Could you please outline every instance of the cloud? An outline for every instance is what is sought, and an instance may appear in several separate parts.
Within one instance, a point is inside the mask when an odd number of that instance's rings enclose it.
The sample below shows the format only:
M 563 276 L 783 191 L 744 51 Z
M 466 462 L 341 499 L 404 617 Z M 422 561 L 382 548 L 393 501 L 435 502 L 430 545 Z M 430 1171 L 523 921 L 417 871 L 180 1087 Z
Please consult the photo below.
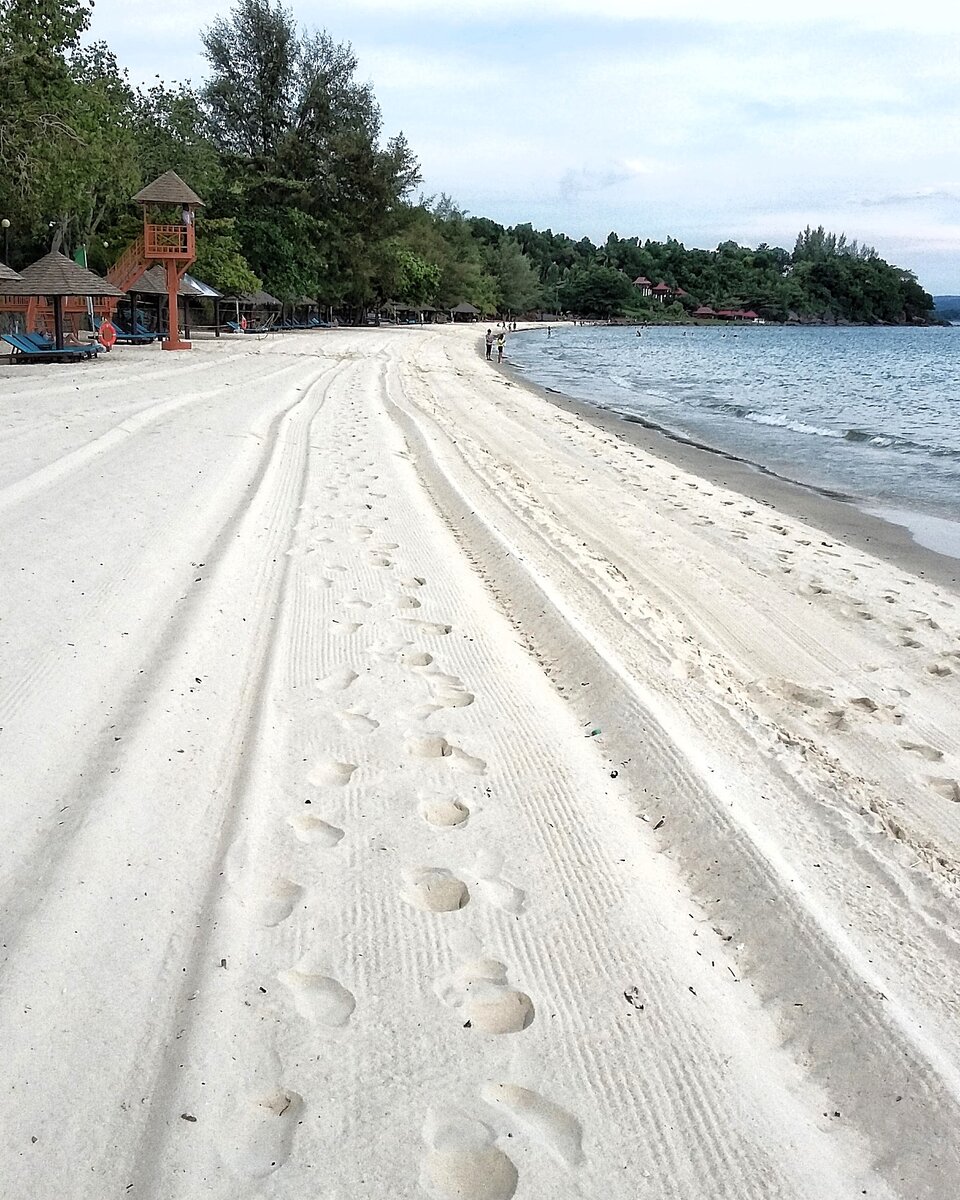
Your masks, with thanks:
M 666 169 L 664 165 L 652 160 L 630 158 L 598 167 L 572 167 L 565 170 L 558 180 L 558 191 L 561 196 L 577 197 L 585 193 L 604 191 L 641 176 L 650 176 L 664 173 Z
M 861 198 L 852 202 L 866 208 L 895 207 L 926 203 L 942 203 L 955 204 L 960 203 L 960 183 L 938 187 L 927 187 L 907 192 L 893 193 L 882 196 Z
M 359 54 L 360 74 L 369 74 L 377 88 L 419 92 L 430 91 L 465 91 L 475 92 L 495 88 L 505 83 L 505 72 L 503 67 L 442 49 L 431 52 L 407 47 L 374 47 Z
M 756 30 L 844 24 L 862 31 L 920 29 L 935 32 L 960 29 L 960 9 L 951 5 L 905 5 L 897 0 L 819 0 L 806 0 L 801 4 L 777 4 L 764 0 L 672 0 L 667 14 L 672 21 L 718 25 L 745 25 Z M 513 0 L 508 10 L 511 21 L 548 20 L 573 20 L 636 23 L 664 19 L 665 11 L 661 0 Z M 427 15 L 433 20 L 457 24 L 484 18 L 502 22 L 503 12 L 486 0 L 370 0 L 350 0 L 354 11 L 382 13 L 396 18 Z

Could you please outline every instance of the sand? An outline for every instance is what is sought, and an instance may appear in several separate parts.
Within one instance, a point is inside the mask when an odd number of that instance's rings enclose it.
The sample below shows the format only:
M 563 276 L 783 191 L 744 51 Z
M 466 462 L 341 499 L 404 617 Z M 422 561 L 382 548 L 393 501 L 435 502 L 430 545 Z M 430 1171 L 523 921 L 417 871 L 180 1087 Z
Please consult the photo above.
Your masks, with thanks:
M 0 369 L 0 510 L 4 571 L 0 649 L 1 1141 L 3 1193 L 33 1200 L 308 1198 L 819 1200 L 856 1196 L 943 1199 L 960 1191 L 960 1025 L 957 1020 L 960 831 L 960 603 L 950 582 L 816 524 L 816 515 L 697 472 L 538 394 L 481 361 L 475 328 L 336 331 L 196 343 L 190 355 L 123 348 L 97 364 Z

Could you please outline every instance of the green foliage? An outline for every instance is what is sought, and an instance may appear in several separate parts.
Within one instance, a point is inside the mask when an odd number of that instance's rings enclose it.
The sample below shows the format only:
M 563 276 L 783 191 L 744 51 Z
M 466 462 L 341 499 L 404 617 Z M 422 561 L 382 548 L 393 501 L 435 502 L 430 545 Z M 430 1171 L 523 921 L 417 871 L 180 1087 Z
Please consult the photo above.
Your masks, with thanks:
M 327 264 L 319 249 L 323 239 L 323 228 L 317 220 L 295 207 L 264 206 L 245 207 L 236 219 L 237 237 L 252 271 L 262 280 L 266 290 L 282 300 L 293 300 L 305 295 L 330 297 Z
M 503 236 L 487 253 L 487 270 L 497 287 L 498 311 L 509 314 L 523 313 L 537 306 L 541 295 L 539 276 L 531 261 L 527 258 L 516 240 Z
M 417 164 L 401 134 L 381 145 L 381 117 L 371 86 L 355 79 L 357 62 L 350 46 L 338 44 L 324 31 L 300 32 L 291 11 L 268 0 L 239 0 L 227 18 L 220 18 L 202 35 L 211 73 L 202 93 L 212 135 L 223 157 L 234 192 L 230 211 L 237 216 L 243 249 L 258 273 L 282 293 L 309 279 L 332 304 L 346 301 L 358 308 L 383 292 L 376 281 L 385 261 L 380 243 L 393 234 L 402 200 L 419 179 Z M 281 227 L 287 223 L 304 239 L 297 248 Z M 249 238 L 262 232 L 271 235 L 257 245 Z M 245 213 L 252 208 L 259 214 L 253 222 Z
M 15 216 L 16 245 L 42 250 L 65 243 L 67 249 L 86 239 L 100 226 L 108 209 L 136 175 L 131 116 L 132 93 L 109 50 L 101 44 L 81 49 L 79 39 L 88 26 L 90 5 L 82 0 L 4 0 L 0 32 L 0 207 Z
M 226 295 L 236 295 L 260 290 L 262 282 L 252 270 L 241 252 L 235 219 L 231 218 L 214 218 L 201 214 L 197 220 L 197 256 L 195 264 L 190 268 L 192 273 Z
M 594 264 L 573 270 L 563 282 L 559 290 L 560 302 L 564 310 L 584 316 L 609 317 L 622 314 L 632 295 L 632 284 L 622 272 L 609 266 Z

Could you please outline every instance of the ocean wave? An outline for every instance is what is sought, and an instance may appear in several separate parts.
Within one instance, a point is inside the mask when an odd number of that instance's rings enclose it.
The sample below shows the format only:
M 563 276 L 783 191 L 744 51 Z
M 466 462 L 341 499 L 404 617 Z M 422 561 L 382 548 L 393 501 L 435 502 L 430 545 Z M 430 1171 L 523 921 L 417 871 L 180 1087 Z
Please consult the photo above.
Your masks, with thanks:
M 843 432 L 795 420 L 782 414 L 758 412 L 754 410 L 748 410 L 743 413 L 744 419 L 760 424 L 788 429 L 797 433 L 823 437 L 839 439 L 845 437 Z

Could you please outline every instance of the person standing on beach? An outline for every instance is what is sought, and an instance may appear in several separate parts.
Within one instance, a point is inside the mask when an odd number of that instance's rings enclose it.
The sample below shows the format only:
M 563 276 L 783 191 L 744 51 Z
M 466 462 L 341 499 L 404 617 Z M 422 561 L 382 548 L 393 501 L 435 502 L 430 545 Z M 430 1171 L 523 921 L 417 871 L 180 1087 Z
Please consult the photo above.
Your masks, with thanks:
M 487 361 L 491 360 L 492 350 L 494 342 L 494 335 L 492 329 L 488 328 L 485 335 L 486 357 Z
M 505 335 L 501 332 L 497 338 L 498 363 L 502 363 L 505 343 Z

